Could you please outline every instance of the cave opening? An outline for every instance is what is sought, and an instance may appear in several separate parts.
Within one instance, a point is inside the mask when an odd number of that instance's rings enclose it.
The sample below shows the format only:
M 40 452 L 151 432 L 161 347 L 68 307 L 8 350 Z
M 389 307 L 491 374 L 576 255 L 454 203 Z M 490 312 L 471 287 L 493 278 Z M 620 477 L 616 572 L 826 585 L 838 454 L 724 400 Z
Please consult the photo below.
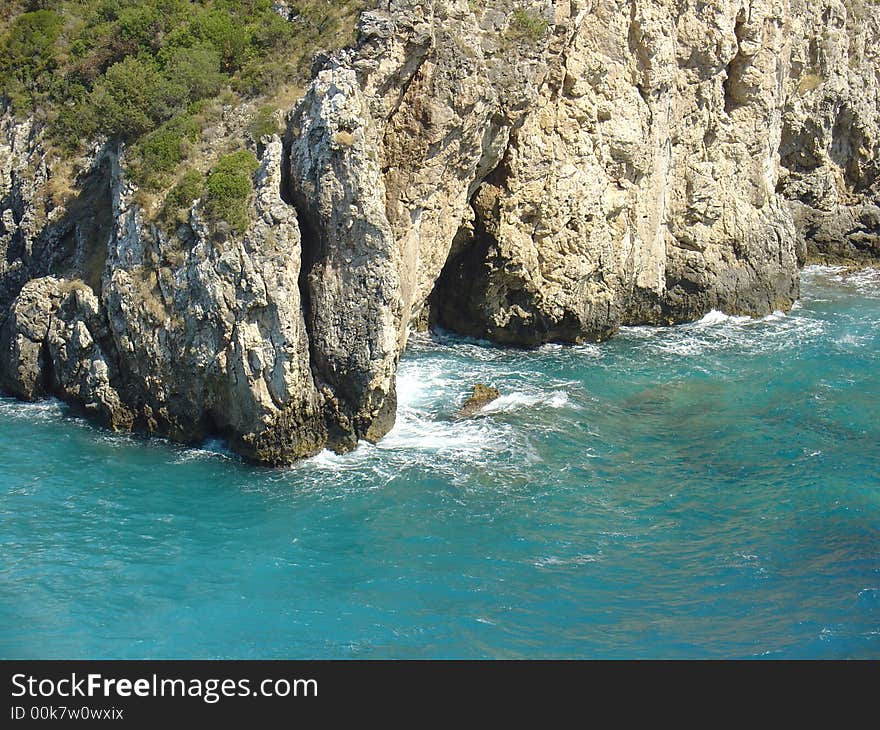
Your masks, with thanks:
M 439 329 L 474 337 L 486 337 L 486 324 L 479 302 L 485 293 L 487 282 L 487 261 L 491 244 L 491 240 L 477 216 L 474 229 L 462 226 L 455 238 L 445 264 L 427 301 L 428 313 L 428 328 L 434 330 Z

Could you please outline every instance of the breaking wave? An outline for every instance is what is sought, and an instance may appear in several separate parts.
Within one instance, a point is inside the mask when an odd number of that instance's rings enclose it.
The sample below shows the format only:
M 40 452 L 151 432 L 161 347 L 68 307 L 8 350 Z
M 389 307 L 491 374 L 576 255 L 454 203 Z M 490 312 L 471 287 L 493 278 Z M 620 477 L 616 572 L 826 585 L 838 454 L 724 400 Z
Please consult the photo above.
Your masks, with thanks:
M 544 407 L 556 409 L 569 405 L 570 399 L 566 391 L 554 391 L 546 394 L 517 392 L 501 396 L 480 409 L 479 414 L 486 414 L 512 412 L 525 408 Z
M 0 395 L 0 416 L 11 419 L 33 422 L 50 422 L 59 420 L 67 415 L 67 408 L 62 402 L 55 399 L 50 399 L 34 403 L 17 401 Z

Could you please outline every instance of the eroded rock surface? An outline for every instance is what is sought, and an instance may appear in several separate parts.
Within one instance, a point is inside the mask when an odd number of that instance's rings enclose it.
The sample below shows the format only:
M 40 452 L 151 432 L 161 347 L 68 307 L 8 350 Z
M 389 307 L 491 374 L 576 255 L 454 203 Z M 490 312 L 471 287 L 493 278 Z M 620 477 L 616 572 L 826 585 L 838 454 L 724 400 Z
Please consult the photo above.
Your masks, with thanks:
M 155 226 L 145 223 L 114 152 L 105 149 L 102 164 L 109 168 L 108 189 L 113 209 L 107 220 L 113 224 L 105 241 L 91 241 L 103 254 L 99 279 L 93 286 L 82 279 L 42 277 L 29 280 L 11 302 L 0 330 L 0 378 L 5 390 L 26 399 L 53 394 L 84 407 L 115 429 L 137 428 L 193 443 L 215 432 L 227 436 L 237 451 L 256 461 L 277 465 L 319 452 L 328 440 L 323 402 L 312 377 L 308 342 L 299 291 L 301 239 L 294 210 L 281 199 L 281 141 L 277 137 L 267 142 L 256 178 L 252 223 L 243 236 L 203 222 L 197 205 L 192 208 L 189 222 L 172 239 Z
M 880 257 L 880 185 L 877 174 L 880 169 L 880 7 L 869 0 L 822 0 L 815 2 L 792 0 L 791 31 L 794 38 L 785 86 L 786 96 L 779 153 L 781 165 L 779 191 L 788 201 L 807 260 L 834 263 L 869 263 Z

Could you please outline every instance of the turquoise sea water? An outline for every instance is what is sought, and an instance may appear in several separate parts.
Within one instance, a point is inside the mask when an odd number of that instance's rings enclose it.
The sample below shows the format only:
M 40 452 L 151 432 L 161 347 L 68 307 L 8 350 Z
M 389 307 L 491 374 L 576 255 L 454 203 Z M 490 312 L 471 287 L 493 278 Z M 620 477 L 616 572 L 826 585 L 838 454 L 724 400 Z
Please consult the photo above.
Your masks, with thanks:
M 512 351 L 450 337 L 416 336 L 400 367 L 400 423 L 384 442 L 345 456 L 325 454 L 288 470 L 247 467 L 214 443 L 198 449 L 105 433 L 53 402 L 31 406 L 0 398 L 0 658 L 533 658 L 880 657 L 880 271 L 846 277 L 826 268 L 805 271 L 803 300 L 792 313 L 753 320 L 712 313 L 698 323 L 676 328 L 631 328 L 604 345 Z M 454 418 L 468 387 L 478 381 L 496 384 L 505 395 L 474 420 Z

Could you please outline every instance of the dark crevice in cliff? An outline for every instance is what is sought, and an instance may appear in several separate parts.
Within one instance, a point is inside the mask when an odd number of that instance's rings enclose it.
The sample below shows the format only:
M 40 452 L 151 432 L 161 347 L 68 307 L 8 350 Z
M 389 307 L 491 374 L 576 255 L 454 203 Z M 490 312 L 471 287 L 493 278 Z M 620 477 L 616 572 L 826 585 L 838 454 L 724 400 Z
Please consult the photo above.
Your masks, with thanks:
M 21 226 L 25 211 L 25 205 L 14 189 L 8 197 L 0 200 L 0 210 L 10 212 L 12 225 L 8 230 L 4 221 L 0 218 L 0 233 L 7 237 L 8 242 L 5 252 L 4 262 L 9 266 L 17 260 L 23 258 L 25 249 L 25 241 Z
M 52 268 L 59 276 L 83 280 L 100 299 L 102 288 L 102 281 L 108 250 L 108 244 L 114 225 L 110 162 L 105 159 L 81 182 L 77 195 L 67 204 L 65 214 L 59 225 L 63 233 L 59 238 L 59 245 L 56 252 L 58 257 Z
M 493 168 L 483 161 L 478 166 L 478 173 L 469 190 L 473 215 L 473 226 L 463 226 L 456 235 L 443 268 L 428 299 L 428 323 L 430 328 L 439 328 L 467 336 L 489 339 L 504 344 L 515 346 L 532 346 L 540 343 L 531 328 L 512 322 L 500 329 L 491 322 L 491 313 L 495 308 L 516 306 L 526 311 L 532 309 L 532 302 L 528 293 L 514 286 L 508 286 L 503 271 L 503 261 L 498 259 L 496 239 L 490 228 L 494 228 L 489 220 L 498 217 L 495 207 L 501 203 L 496 200 L 491 210 L 485 209 L 486 202 L 478 200 L 483 186 L 503 190 L 510 174 L 509 154 L 523 120 L 519 121 L 511 130 L 507 145 Z
M 790 172 L 802 174 L 811 172 L 821 167 L 822 161 L 816 154 L 812 142 L 820 133 L 818 126 L 811 128 L 804 126 L 794 128 L 789 120 L 783 120 L 779 148 L 780 164 Z M 788 176 L 780 176 L 780 184 L 777 189 L 777 193 L 782 191 Z
M 859 123 L 859 119 L 847 105 L 838 110 L 831 132 L 831 144 L 827 154 L 842 171 L 844 182 L 851 192 L 863 194 L 869 190 L 876 178 L 876 167 L 871 159 L 866 159 L 864 151 L 872 148 L 870 137 L 866 136 Z
M 835 104 L 830 110 L 833 116 L 824 120 L 816 117 L 797 120 L 784 117 L 779 151 L 781 164 L 790 174 L 780 176 L 776 191 L 788 201 L 797 233 L 797 259 L 799 267 L 809 263 L 857 265 L 876 260 L 880 247 L 880 214 L 872 203 L 871 189 L 877 177 L 874 156 L 865 152 L 873 146 L 862 125 L 863 121 L 848 104 Z M 835 180 L 835 204 L 828 206 L 829 178 Z
M 567 311 L 560 320 L 548 320 L 535 306 L 534 294 L 523 286 L 522 280 L 506 271 L 505 261 L 498 252 L 498 243 L 490 228 L 490 224 L 474 203 L 474 229 L 464 228 L 460 231 L 428 301 L 430 328 L 446 330 L 467 336 L 487 339 L 507 346 L 533 348 L 547 342 L 574 342 L 580 339 L 582 324 L 573 312 Z M 505 313 L 504 324 L 497 323 L 495 315 Z M 503 170 L 496 170 L 489 180 L 504 174 Z
M 55 386 L 56 378 L 54 362 L 50 351 L 49 342 L 49 336 L 54 318 L 54 314 L 50 314 L 48 320 L 45 333 L 39 349 L 38 358 L 38 370 L 35 394 L 40 395 L 54 395 L 56 390 Z
M 298 279 L 298 287 L 309 355 L 309 365 L 315 388 L 324 401 L 324 420 L 327 431 L 327 447 L 340 452 L 353 449 L 357 442 L 351 445 L 351 434 L 340 426 L 339 410 L 340 406 L 322 366 L 323 360 L 316 347 L 314 305 L 310 277 L 321 256 L 321 241 L 319 229 L 313 222 L 303 201 L 298 199 L 289 178 L 290 172 L 289 164 L 290 152 L 289 144 L 284 144 L 282 185 L 283 189 L 282 198 L 296 210 L 300 236 L 300 269 Z
M 475 177 L 468 189 L 471 209 L 473 213 L 473 228 L 462 225 L 453 240 L 445 263 L 427 300 L 429 328 L 440 328 L 468 336 L 487 337 L 487 323 L 481 309 L 480 303 L 485 300 L 489 279 L 489 263 L 490 251 L 495 241 L 486 228 L 484 219 L 475 200 L 483 184 L 502 186 L 509 173 L 507 159 L 515 131 L 513 130 L 503 152 L 494 164 L 484 156 L 477 165 Z M 491 148 L 488 128 L 483 143 L 484 151 Z M 500 128 L 500 124 L 495 131 L 496 136 Z
M 567 310 L 561 318 L 550 320 L 535 305 L 534 294 L 525 287 L 520 279 L 505 272 L 504 261 L 498 253 L 497 242 L 478 216 L 472 234 L 448 259 L 429 298 L 429 326 L 467 336 L 485 339 L 506 346 L 524 348 L 535 348 L 547 342 L 573 343 L 593 338 L 602 339 L 608 335 L 604 330 L 584 338 L 583 324 L 574 312 Z M 495 315 L 504 313 L 503 324 L 499 324 Z
M 300 231 L 301 255 L 298 283 L 301 305 L 309 348 L 310 367 L 314 375 L 318 375 L 318 361 L 314 350 L 313 323 L 313 309 L 309 276 L 318 258 L 319 240 L 319 233 L 300 206 L 296 206 L 298 221 Z
M 296 209 L 291 190 L 290 160 L 291 156 L 291 136 L 289 132 L 286 132 L 282 141 L 280 180 L 280 187 L 279 194 L 282 200 L 288 205 Z
M 744 28 L 746 21 L 746 16 L 744 10 L 740 10 L 735 23 L 734 31 L 737 41 L 737 52 L 726 67 L 726 77 L 723 83 L 724 99 L 724 109 L 727 114 L 731 114 L 734 110 L 743 105 L 737 87 L 741 81 L 744 68 L 748 63 L 742 52 L 741 47 L 744 36 Z
M 429 328 L 440 328 L 468 336 L 485 337 L 486 328 L 479 311 L 479 302 L 483 294 L 481 284 L 485 286 L 487 274 L 486 261 L 491 243 L 491 238 L 482 231 L 471 232 L 463 229 L 458 235 L 448 258 L 428 299 L 429 313 Z
M 298 287 L 305 326 L 305 334 L 309 348 L 310 368 L 315 376 L 317 368 L 312 335 L 313 321 L 311 291 L 308 278 L 318 257 L 319 241 L 319 233 L 311 221 L 305 206 L 297 201 L 291 174 L 291 161 L 292 133 L 289 125 L 282 141 L 280 196 L 285 203 L 294 209 L 300 234 L 300 266 L 298 278 Z
M 14 190 L 0 204 L 9 207 L 16 225 L 9 239 L 0 276 L 0 307 L 8 308 L 28 281 L 50 275 L 62 278 L 82 280 L 101 298 L 101 283 L 107 255 L 107 246 L 114 224 L 109 164 L 103 161 L 78 182 L 76 190 L 66 202 L 61 216 L 47 224 L 28 247 L 19 226 L 24 217 L 25 204 Z M 0 222 L 0 231 L 5 231 L 4 226 Z M 50 209 L 47 199 L 44 204 Z

